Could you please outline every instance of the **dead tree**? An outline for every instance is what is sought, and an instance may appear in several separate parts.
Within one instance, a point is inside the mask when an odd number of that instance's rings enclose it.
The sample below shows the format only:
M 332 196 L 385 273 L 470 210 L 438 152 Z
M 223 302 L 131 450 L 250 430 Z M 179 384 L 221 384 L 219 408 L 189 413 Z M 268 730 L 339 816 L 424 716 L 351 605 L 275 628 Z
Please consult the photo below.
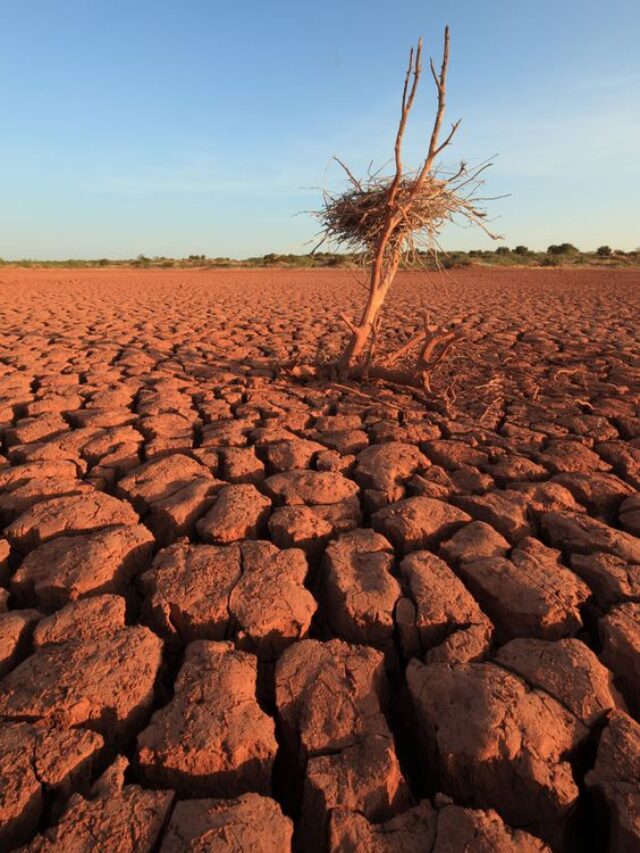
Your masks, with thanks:
M 325 194 L 325 205 L 319 216 L 323 226 L 323 241 L 330 240 L 347 247 L 364 251 L 370 262 L 367 300 L 358 322 L 341 315 L 351 334 L 337 365 L 337 371 L 342 378 L 354 372 L 379 324 L 379 314 L 403 258 L 409 255 L 416 256 L 416 244 L 425 245 L 432 251 L 436 245 L 436 236 L 443 225 L 457 215 L 479 224 L 489 233 L 482 223 L 487 214 L 476 205 L 479 200 L 474 191 L 481 183 L 477 177 L 489 163 L 469 174 L 464 161 L 455 173 L 448 176 L 435 173 L 436 159 L 451 142 L 460 124 L 457 120 L 441 142 L 441 131 L 445 112 L 447 75 L 449 60 L 449 30 L 447 26 L 444 36 L 444 47 L 440 70 L 430 61 L 430 69 L 437 91 L 437 109 L 425 158 L 419 170 L 405 173 L 402 156 L 403 138 L 422 72 L 422 38 L 411 51 L 402 94 L 401 112 L 394 148 L 395 172 L 392 178 L 381 178 L 370 174 L 366 181 L 358 181 L 346 166 L 339 161 L 350 181 L 349 190 L 337 196 Z M 418 340 L 427 342 L 418 355 L 414 371 L 416 378 L 424 373 L 435 347 L 451 345 L 451 333 L 430 329 L 421 333 Z

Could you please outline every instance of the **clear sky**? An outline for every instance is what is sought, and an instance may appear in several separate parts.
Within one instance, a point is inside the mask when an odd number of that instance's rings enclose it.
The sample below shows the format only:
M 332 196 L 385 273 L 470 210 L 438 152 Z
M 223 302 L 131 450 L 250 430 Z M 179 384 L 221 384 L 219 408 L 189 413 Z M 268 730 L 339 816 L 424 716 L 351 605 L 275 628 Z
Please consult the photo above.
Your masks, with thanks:
M 460 0 L 453 2 L 354 0 L 270 0 L 0 0 L 0 258 L 132 257 L 138 254 L 180 256 L 196 253 L 237 257 L 307 250 L 317 224 L 303 212 L 319 207 L 322 187 L 340 188 L 342 179 L 331 155 L 339 155 L 357 172 L 390 158 L 397 121 L 399 95 L 409 46 L 422 34 L 428 51 L 439 57 L 444 23 L 451 25 L 452 44 L 447 118 L 464 120 L 446 162 L 464 158 L 474 163 L 499 154 L 487 177 L 487 193 L 511 195 L 492 204 L 496 227 L 509 245 L 524 243 L 535 249 L 566 240 L 588 250 L 604 243 L 627 250 L 640 245 L 640 5 L 638 0 L 531 0 Z M 425 74 L 407 143 L 406 161 L 417 163 L 427 140 L 433 108 L 433 88 Z M 442 243 L 449 248 L 487 247 L 490 241 L 476 230 L 448 227 Z

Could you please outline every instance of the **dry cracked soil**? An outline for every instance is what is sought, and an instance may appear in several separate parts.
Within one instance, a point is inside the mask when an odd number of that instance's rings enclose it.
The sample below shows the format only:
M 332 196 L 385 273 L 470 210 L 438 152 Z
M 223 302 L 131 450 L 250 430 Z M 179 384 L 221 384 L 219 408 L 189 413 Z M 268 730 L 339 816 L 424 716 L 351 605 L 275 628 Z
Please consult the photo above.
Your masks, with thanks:
M 4 267 L 0 278 L 0 849 L 38 851 L 357 851 L 427 853 L 640 850 L 640 278 L 636 272 L 472 269 L 441 275 L 402 274 L 386 311 L 379 353 L 401 346 L 419 327 L 421 311 L 458 329 L 464 339 L 434 374 L 430 398 L 396 388 L 330 382 L 276 368 L 285 362 L 332 358 L 344 341 L 338 312 L 356 313 L 363 293 L 356 273 L 324 271 L 23 270 Z

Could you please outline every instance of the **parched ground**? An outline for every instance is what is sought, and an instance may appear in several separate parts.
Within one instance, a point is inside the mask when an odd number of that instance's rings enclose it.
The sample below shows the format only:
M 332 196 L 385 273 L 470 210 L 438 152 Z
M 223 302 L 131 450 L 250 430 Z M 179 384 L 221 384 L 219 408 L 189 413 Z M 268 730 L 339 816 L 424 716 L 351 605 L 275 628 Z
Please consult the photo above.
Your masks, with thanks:
M 476 270 L 401 275 L 389 301 L 378 353 L 397 348 L 419 328 L 426 310 L 432 322 L 457 327 L 463 340 L 432 377 L 433 399 L 427 403 L 405 391 L 292 378 L 273 364 L 333 358 L 344 341 L 339 312 L 355 315 L 364 295 L 360 276 L 346 271 L 23 270 L 4 267 L 0 277 L 0 849 L 40 851 L 320 851 L 430 852 L 640 850 L 640 275 L 636 271 Z

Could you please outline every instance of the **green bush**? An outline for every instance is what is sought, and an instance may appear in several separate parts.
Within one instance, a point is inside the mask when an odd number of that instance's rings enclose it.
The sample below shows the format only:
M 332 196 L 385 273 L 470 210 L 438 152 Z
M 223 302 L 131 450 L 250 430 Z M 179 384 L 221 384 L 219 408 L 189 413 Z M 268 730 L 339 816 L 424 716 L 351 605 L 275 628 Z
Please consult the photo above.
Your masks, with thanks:
M 551 255 L 559 255 L 576 254 L 580 251 L 573 244 L 569 243 L 563 243 L 561 244 L 554 244 L 550 245 L 547 249 L 547 253 Z
M 529 248 L 523 245 L 519 245 L 514 248 L 514 253 L 521 256 L 527 256 L 533 253 L 529 249 Z
M 498 255 L 506 255 L 510 254 L 511 250 L 506 246 L 500 246 L 495 250 L 495 254 Z
M 601 257 L 608 257 L 612 255 L 612 251 L 611 247 L 607 245 L 603 245 L 598 248 L 596 254 Z

